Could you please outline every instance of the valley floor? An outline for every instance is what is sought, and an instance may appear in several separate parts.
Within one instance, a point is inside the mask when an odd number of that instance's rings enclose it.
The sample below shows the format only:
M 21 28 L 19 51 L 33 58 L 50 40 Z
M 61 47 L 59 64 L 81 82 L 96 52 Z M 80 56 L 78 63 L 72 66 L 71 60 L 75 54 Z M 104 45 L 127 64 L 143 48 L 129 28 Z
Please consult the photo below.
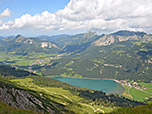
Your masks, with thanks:
M 128 83 L 127 84 L 121 83 L 119 82 L 121 81 L 116 81 L 121 84 L 125 89 L 124 93 L 122 93 L 123 96 L 133 100 L 142 101 L 142 102 L 147 100 L 151 98 L 152 98 L 152 83 L 143 83 L 145 82 L 137 83 L 139 84 L 135 86 L 132 84 L 130 84 L 134 82 L 130 81 L 131 82 L 124 81 Z M 136 83 L 135 81 L 134 83 Z

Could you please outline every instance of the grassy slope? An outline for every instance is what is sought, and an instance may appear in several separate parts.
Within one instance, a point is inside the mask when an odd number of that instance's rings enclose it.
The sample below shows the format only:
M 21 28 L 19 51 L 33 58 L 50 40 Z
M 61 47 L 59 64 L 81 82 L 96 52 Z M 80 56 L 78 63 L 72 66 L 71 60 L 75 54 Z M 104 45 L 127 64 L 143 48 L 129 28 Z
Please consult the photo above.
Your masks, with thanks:
M 12 79 L 11 82 L 10 82 L 3 78 L 1 80 L 1 84 L 4 83 L 8 85 L 18 85 L 18 87 L 25 88 L 27 89 L 25 90 L 30 90 L 35 91 L 36 95 L 37 93 L 41 94 L 42 98 L 45 94 L 52 101 L 62 105 L 68 110 L 70 111 L 68 112 L 62 112 L 66 114 L 67 114 L 72 112 L 78 114 L 82 114 L 87 113 L 89 114 L 106 112 L 107 113 L 113 113 L 120 114 L 118 113 L 125 114 L 126 114 L 126 112 L 135 112 L 133 113 L 132 114 L 136 114 L 135 111 L 140 108 L 139 107 L 139 106 L 134 108 L 122 108 L 118 109 L 117 107 L 106 107 L 98 105 L 94 102 L 91 102 L 86 100 L 72 92 L 64 88 L 68 87 L 69 86 L 65 84 L 61 84 L 63 85 L 63 89 L 56 81 L 54 82 L 50 82 L 53 83 L 49 85 L 55 85 L 53 86 L 48 86 L 43 84 L 44 82 L 42 81 L 45 81 L 46 83 L 46 80 L 42 80 L 47 78 L 33 77 L 26 77 L 28 78 L 24 78 Z M 0 114 L 2 113 L 3 114 L 7 113 L 10 114 L 21 114 L 19 113 L 26 114 L 33 114 L 35 113 L 31 111 L 27 111 L 19 109 L 14 108 L 0 101 Z M 146 113 L 141 113 L 146 111 L 148 114 L 151 110 L 150 109 L 151 106 L 147 105 L 148 106 L 140 106 L 141 109 L 140 110 L 142 111 L 138 111 L 136 112 L 142 112 L 137 114 L 146 114 Z M 71 86 L 71 89 L 75 89 Z M 39 82 L 37 81 L 41 80 L 41 82 Z M 41 84 L 39 83 L 43 83 Z M 130 114 L 132 113 L 128 113 Z M 36 80 L 37 79 L 39 80 Z M 55 83 L 57 84 L 54 84 Z M 40 85 L 37 85 L 38 84 Z
M 11 80 L 11 81 L 16 83 L 23 87 L 28 88 L 28 89 L 36 91 L 40 93 L 44 93 L 49 95 L 49 98 L 55 102 L 56 102 L 63 105 L 69 110 L 74 111 L 76 113 L 82 114 L 86 112 L 87 113 L 92 114 L 90 113 L 100 112 L 105 111 L 103 112 L 108 112 L 113 110 L 113 108 L 103 107 L 102 108 L 97 105 L 94 104 L 92 107 L 92 103 L 93 105 L 92 101 L 91 103 L 86 103 L 89 101 L 87 101 L 82 98 L 78 96 L 73 94 L 69 91 L 59 87 L 47 87 L 43 85 L 35 85 L 37 84 L 33 83 L 35 81 L 31 78 L 26 78 L 22 79 L 17 79 Z
M 111 112 L 111 114 L 152 114 L 152 104 L 150 104 L 143 106 L 139 106 L 132 108 L 121 108 L 115 111 Z
M 0 102 L 0 114 L 39 114 L 32 111 L 24 110 L 15 108 L 10 106 L 6 104 L 1 101 Z
M 43 96 L 40 95 L 42 94 L 38 91 L 32 91 L 32 89 L 27 88 L 24 86 L 22 86 L 14 82 L 12 82 L 7 79 L 0 76 L 0 87 L 4 88 L 3 87 L 5 86 L 6 88 L 10 89 L 14 88 L 16 90 L 20 90 L 28 92 L 30 94 L 36 98 L 40 100 L 40 103 L 41 101 L 44 107 L 48 107 L 48 105 L 51 105 L 51 109 L 56 113 L 60 114 L 62 112 L 64 114 L 64 113 L 68 114 L 75 113 L 72 111 L 68 110 L 64 108 L 63 104 L 60 104 L 54 101 L 51 101 L 53 100 L 48 97 L 50 97 L 47 93 L 43 93 Z M 8 109 L 4 107 L 8 106 L 13 110 L 14 108 L 14 112 L 12 113 L 16 114 L 16 113 L 18 114 L 19 111 L 22 111 L 20 112 L 25 111 L 23 110 L 17 109 L 7 105 L 4 105 L 4 102 L 2 105 L 4 108 L 4 110 L 1 111 L 5 111 L 5 109 Z M 43 112 L 43 110 L 46 114 L 47 113 L 46 108 L 41 109 L 39 106 L 37 108 Z M 30 112 L 33 113 L 31 112 L 35 113 L 32 111 L 27 111 L 27 113 L 26 112 L 26 110 L 25 112 L 26 114 L 30 113 Z M 6 110 L 7 113 L 8 111 L 8 114 L 11 113 L 9 110 Z M 4 113 L 3 113 L 1 114 L 6 114 Z M 53 97 L 55 97 L 54 95 Z M 28 107 L 27 108 L 28 110 Z
M 82 98 L 82 97 L 75 95 L 69 91 L 65 89 L 67 86 L 63 84 L 63 88 L 60 87 L 60 85 L 54 85 L 54 87 L 46 86 L 42 84 L 40 84 L 40 82 L 37 83 L 35 79 L 34 79 L 35 77 L 30 77 L 26 78 L 23 78 L 10 80 L 13 82 L 17 83 L 21 86 L 25 87 L 31 90 L 38 91 L 36 92 L 44 93 L 48 94 L 50 99 L 60 104 L 62 104 L 69 110 L 71 110 L 75 112 L 76 113 L 82 114 L 85 113 L 93 114 L 94 113 L 100 113 L 104 112 L 109 113 L 124 114 L 149 114 L 151 112 L 150 108 L 152 108 L 152 105 L 142 106 L 138 106 L 134 108 L 126 108 L 106 107 L 98 105 L 94 102 L 89 102 Z M 140 111 L 136 111 L 139 110 L 140 108 Z M 39 79 L 38 78 L 38 77 L 35 78 Z M 42 77 L 41 81 L 43 79 Z M 54 83 L 52 82 L 51 82 L 52 84 Z M 39 84 L 41 85 L 37 85 L 38 84 Z M 46 81 L 45 79 L 44 81 Z M 42 82 L 43 84 L 43 81 Z M 133 97 L 134 99 L 134 96 Z

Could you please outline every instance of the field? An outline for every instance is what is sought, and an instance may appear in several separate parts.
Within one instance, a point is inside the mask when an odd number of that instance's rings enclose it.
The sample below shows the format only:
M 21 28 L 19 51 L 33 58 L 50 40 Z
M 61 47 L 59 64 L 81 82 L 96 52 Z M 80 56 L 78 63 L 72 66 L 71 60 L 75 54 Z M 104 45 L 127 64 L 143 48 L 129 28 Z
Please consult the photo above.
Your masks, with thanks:
M 124 93 L 122 95 L 133 100 L 142 101 L 148 100 L 147 99 L 152 97 L 152 83 L 145 83 L 141 82 L 143 83 L 137 83 L 141 86 L 147 87 L 147 89 L 145 90 L 141 89 L 137 89 L 133 87 L 125 86 L 127 85 L 122 85 L 125 89 Z
M 0 62 L 2 62 L 9 65 L 16 66 L 27 66 L 38 65 L 42 65 L 47 64 L 56 57 L 56 54 L 52 54 L 36 53 L 32 53 L 28 55 L 23 56 L 21 55 L 16 55 L 12 53 L 7 54 L 3 52 L 0 52 Z

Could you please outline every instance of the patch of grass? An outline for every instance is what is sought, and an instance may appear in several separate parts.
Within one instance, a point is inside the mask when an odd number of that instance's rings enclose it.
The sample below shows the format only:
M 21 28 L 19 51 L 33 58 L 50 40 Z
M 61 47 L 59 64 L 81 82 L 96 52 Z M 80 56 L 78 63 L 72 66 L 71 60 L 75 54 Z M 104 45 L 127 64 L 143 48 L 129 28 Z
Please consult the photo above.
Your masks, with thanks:
M 29 66 L 32 61 L 30 60 L 20 59 L 20 60 L 13 64 L 13 65 L 24 66 Z
M 152 96 L 152 83 L 142 83 L 144 82 L 138 84 L 142 86 L 149 88 L 146 90 L 144 90 L 151 93 Z
M 121 95 L 123 96 L 130 99 L 139 101 L 143 101 L 151 97 L 152 95 L 152 84 L 150 83 L 146 83 L 142 82 L 137 84 L 141 85 L 139 86 L 143 86 L 149 88 L 145 90 L 139 90 L 132 87 L 130 87 L 126 85 L 122 85 L 125 89 L 124 93 Z
M 131 108 L 124 108 L 126 107 L 120 108 L 110 113 L 111 114 L 152 114 L 152 104 L 147 104 L 149 105 L 142 106 L 138 106 Z
M 132 96 L 130 94 L 130 87 L 125 85 L 121 85 L 124 87 L 124 93 L 123 91 L 122 96 L 126 97 L 127 98 L 132 99 Z
M 48 58 L 49 60 L 44 63 L 49 63 L 51 59 L 53 59 L 54 56 L 56 56 L 56 54 L 52 54 L 38 53 L 32 53 L 28 55 L 24 56 L 20 55 L 16 55 L 12 53 L 7 54 L 2 52 L 0 52 L 0 61 L 11 65 L 24 66 L 29 66 L 30 64 L 31 63 L 36 60 L 41 59 L 39 60 Z M 11 62 L 15 62 L 14 61 L 16 62 L 12 64 Z
M 130 94 L 133 98 L 134 100 L 143 101 L 145 101 L 143 100 L 149 97 L 149 94 L 144 92 L 145 91 L 138 90 L 134 88 L 131 88 L 130 90 Z

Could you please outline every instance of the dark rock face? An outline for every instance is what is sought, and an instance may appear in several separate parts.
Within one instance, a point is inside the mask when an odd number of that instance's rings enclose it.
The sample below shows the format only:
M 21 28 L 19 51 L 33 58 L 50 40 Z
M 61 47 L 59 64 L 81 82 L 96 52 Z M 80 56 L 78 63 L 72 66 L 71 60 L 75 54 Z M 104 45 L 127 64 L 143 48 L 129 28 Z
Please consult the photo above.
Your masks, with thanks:
M 41 101 L 34 96 L 27 92 L 26 91 L 13 88 L 8 88 L 4 86 L 5 87 L 0 87 L 0 100 L 1 100 L 7 104 L 12 106 L 13 107 L 22 109 L 27 110 L 32 110 L 36 112 L 46 112 L 43 110 L 47 110 L 45 111 L 51 114 L 54 114 L 55 112 L 51 109 L 51 105 L 50 108 L 48 105 L 47 107 L 43 105 L 42 101 Z

